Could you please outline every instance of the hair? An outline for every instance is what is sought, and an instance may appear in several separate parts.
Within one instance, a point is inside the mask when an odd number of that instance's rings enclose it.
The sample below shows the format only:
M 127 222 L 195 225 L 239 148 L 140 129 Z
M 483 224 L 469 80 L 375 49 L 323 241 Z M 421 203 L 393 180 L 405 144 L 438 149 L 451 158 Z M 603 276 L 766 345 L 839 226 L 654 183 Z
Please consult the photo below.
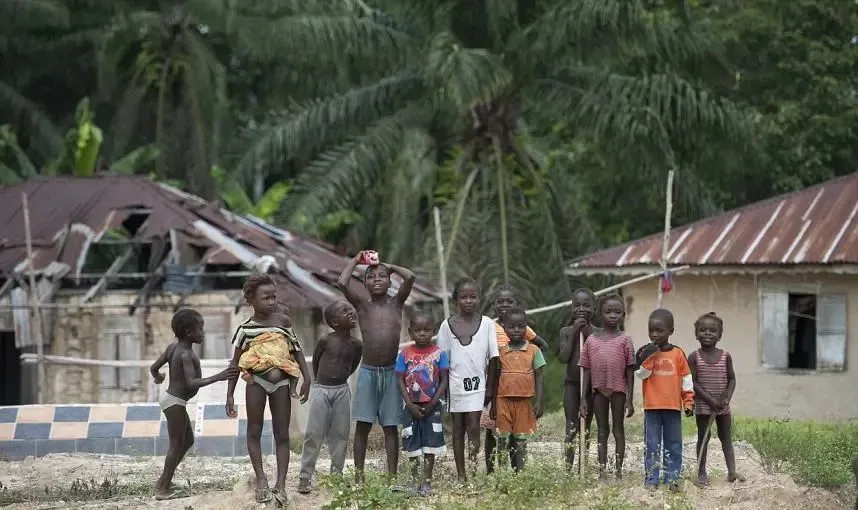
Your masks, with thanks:
M 176 312 L 171 319 L 171 328 L 175 336 L 180 339 L 184 337 L 190 331 L 195 327 L 196 323 L 203 321 L 202 315 L 197 310 L 189 308 L 183 308 Z
M 571 294 L 573 298 L 579 294 L 586 294 L 590 297 L 594 304 L 596 304 L 597 300 L 597 298 L 594 293 L 590 289 L 586 288 L 579 288 L 575 290 Z
M 714 312 L 709 312 L 700 316 L 694 323 L 695 333 L 698 328 L 700 323 L 705 319 L 710 319 L 715 321 L 718 325 L 720 333 L 723 333 L 723 320 Z
M 498 295 L 503 292 L 507 292 L 511 294 L 518 303 L 519 299 L 519 293 L 517 289 L 509 284 L 505 283 L 498 286 L 496 293 Z
M 479 295 L 480 291 L 480 287 L 476 280 L 470 277 L 463 277 L 455 282 L 454 287 L 452 294 L 452 299 L 457 300 L 460 291 L 462 287 L 469 285 L 475 287 Z
M 670 310 L 663 308 L 657 308 L 651 312 L 649 319 L 659 319 L 664 321 L 666 326 L 673 328 L 674 326 L 674 316 Z
M 375 268 L 384 268 L 387 272 L 388 279 L 390 279 L 391 272 L 390 267 L 382 263 L 380 263 L 376 265 L 367 265 L 367 266 L 364 272 L 364 280 L 365 282 L 367 278 L 370 271 Z
M 425 319 L 430 323 L 430 327 L 434 329 L 435 325 L 435 320 L 433 316 L 427 312 L 422 310 L 416 310 L 410 315 L 409 328 L 410 330 L 412 325 L 417 319 L 421 318 Z
M 276 286 L 273 278 L 269 274 L 265 273 L 255 272 L 248 277 L 243 286 L 243 294 L 246 299 L 251 299 L 254 295 L 259 287 L 263 285 L 269 285 Z
M 523 317 L 526 322 L 527 316 L 526 311 L 518 307 L 513 307 L 507 311 L 503 318 L 503 324 L 505 325 L 506 323 L 511 317 L 519 315 Z
M 333 328 L 333 322 L 336 314 L 339 308 L 345 301 L 339 300 L 330 304 L 324 309 L 323 316 L 326 323 L 329 327 Z
M 625 310 L 625 302 L 619 294 L 615 293 L 611 293 L 603 296 L 598 300 L 598 305 L 597 310 L 599 314 L 600 314 L 605 303 L 612 301 L 617 301 L 621 303 Z

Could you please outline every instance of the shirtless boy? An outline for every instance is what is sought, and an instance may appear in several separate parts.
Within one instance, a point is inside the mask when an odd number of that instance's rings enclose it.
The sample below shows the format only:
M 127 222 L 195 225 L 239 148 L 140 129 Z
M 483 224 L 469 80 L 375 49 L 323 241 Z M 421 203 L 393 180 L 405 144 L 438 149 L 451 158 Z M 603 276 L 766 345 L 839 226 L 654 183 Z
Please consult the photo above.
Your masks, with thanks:
M 156 484 L 156 499 L 161 500 L 174 499 L 188 495 L 171 487 L 173 475 L 178 465 L 194 443 L 194 434 L 186 409 L 187 401 L 195 396 L 201 387 L 220 381 L 239 376 L 237 367 L 230 367 L 211 377 L 203 378 L 199 359 L 192 349 L 193 344 L 201 344 L 205 338 L 203 318 L 196 310 L 182 309 L 175 313 L 170 324 L 177 340 L 169 346 L 150 367 L 150 373 L 157 384 L 163 383 L 165 376 L 158 371 L 163 365 L 169 364 L 169 387 L 160 395 L 159 404 L 166 417 L 169 440 L 169 448 L 165 459 L 163 472 Z
M 383 429 L 388 472 L 392 477 L 396 476 L 399 451 L 399 440 L 397 427 L 401 420 L 402 401 L 394 368 L 399 349 L 403 308 L 416 280 L 414 273 L 408 269 L 390 264 L 369 265 L 365 273 L 365 286 L 369 294 L 369 298 L 362 297 L 352 285 L 352 275 L 357 265 L 364 260 L 364 252 L 359 252 L 341 273 L 337 283 L 347 299 L 356 308 L 363 344 L 363 359 L 358 373 L 352 415 L 356 423 L 354 439 L 354 459 L 357 479 L 362 482 L 368 435 L 377 420 Z M 390 272 L 396 272 L 404 280 L 393 297 L 387 295 L 391 285 Z

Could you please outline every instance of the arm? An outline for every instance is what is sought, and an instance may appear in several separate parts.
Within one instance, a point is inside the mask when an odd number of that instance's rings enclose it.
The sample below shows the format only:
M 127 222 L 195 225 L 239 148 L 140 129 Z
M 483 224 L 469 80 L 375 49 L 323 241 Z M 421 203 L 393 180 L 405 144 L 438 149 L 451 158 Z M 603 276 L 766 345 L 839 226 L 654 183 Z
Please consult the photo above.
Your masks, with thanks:
M 584 367 L 581 382 L 581 390 L 584 396 L 588 395 L 591 391 L 590 387 L 591 383 L 590 370 Z M 580 414 L 586 417 L 589 411 L 586 398 L 582 398 L 579 406 Z
M 633 403 L 634 395 L 634 385 L 635 377 L 634 375 L 635 369 L 634 365 L 628 365 L 626 371 L 627 390 L 626 397 L 626 417 L 630 417 L 634 415 L 634 407 Z
M 188 386 L 190 390 L 196 391 L 203 387 L 232 377 L 237 375 L 237 368 L 232 366 L 228 367 L 222 371 L 212 376 L 205 378 L 197 378 L 193 359 L 191 355 L 184 354 L 182 357 L 182 370 Z
M 313 378 L 315 379 L 318 377 L 319 361 L 325 349 L 327 342 L 327 335 L 318 340 L 313 352 L 312 359 L 312 370 Z
M 299 366 L 303 381 L 301 387 L 297 396 L 302 404 L 306 402 L 309 397 L 310 385 L 312 380 L 309 369 L 307 365 L 303 350 L 296 350 L 293 354 Z
M 490 381 L 487 385 L 487 398 L 490 399 L 490 419 L 496 419 L 497 401 L 497 397 L 500 374 L 500 366 L 497 358 L 493 358 L 489 363 L 488 372 Z
M 413 286 L 416 280 L 416 275 L 409 269 L 391 264 L 387 264 L 391 271 L 394 272 L 403 278 L 403 282 L 400 286 L 396 295 L 396 299 L 401 303 L 405 303 L 413 288 Z
M 537 335 L 532 342 L 533 343 L 542 351 L 546 353 L 549 346 L 546 340 L 541 337 Z
M 560 331 L 561 339 L 558 354 L 558 358 L 562 363 L 567 364 L 572 361 L 576 343 L 576 339 L 574 334 L 574 328 L 570 327 L 565 327 Z
M 692 353 L 687 359 L 690 374 L 692 378 L 692 385 L 694 392 L 694 394 L 703 400 L 715 411 L 719 409 L 720 405 L 716 399 L 703 390 L 701 386 L 698 382 L 696 360 L 694 353 Z
M 732 358 L 729 354 L 726 355 L 727 377 L 727 386 L 724 393 L 721 398 L 721 402 L 722 406 L 726 407 L 732 399 L 736 384 L 736 378 Z M 697 392 L 697 388 L 695 386 L 695 392 Z
M 161 384 L 164 380 L 164 375 L 158 371 L 166 364 L 168 360 L 168 353 L 170 352 L 172 345 L 169 345 L 163 352 L 155 361 L 150 367 L 150 373 L 157 384 Z
M 439 385 L 435 395 L 426 407 L 429 412 L 434 412 L 437 405 L 441 396 L 446 394 L 449 383 L 449 370 L 441 370 L 439 373 Z
M 352 340 L 356 343 L 356 351 L 351 364 L 350 375 L 353 374 L 358 367 L 362 358 L 362 343 L 356 340 Z
M 681 377 L 681 396 L 686 416 L 689 416 L 693 415 L 694 402 L 695 395 L 693 378 L 685 355 L 683 353 L 679 356 L 678 371 Z
M 238 415 L 234 405 L 234 391 L 237 384 L 238 377 L 236 373 L 236 376 L 229 378 L 227 386 L 226 409 L 227 415 L 233 418 L 237 417 Z M 243 351 L 235 347 L 233 359 L 230 361 L 229 367 L 237 369 L 239 360 L 243 352 Z
M 488 341 L 489 343 L 487 357 L 488 366 L 491 367 L 493 362 L 497 368 L 496 370 L 487 370 L 487 380 L 485 384 L 486 394 L 484 405 L 488 405 L 491 401 L 492 395 L 489 394 L 490 388 L 492 392 L 494 392 L 498 383 L 500 369 L 499 360 L 499 351 L 497 341 L 497 333 L 493 323 L 492 320 Z M 483 320 L 491 320 L 484 317 Z
M 543 390 L 544 386 L 543 381 L 543 370 L 544 369 L 540 368 L 535 371 L 534 375 L 535 377 L 535 394 L 534 411 L 536 418 L 540 418 L 543 414 L 544 407 L 543 404 Z
M 344 296 L 352 305 L 357 306 L 361 299 L 351 288 L 350 284 L 352 279 L 352 275 L 363 255 L 363 251 L 359 251 L 349 262 L 337 280 L 337 285 L 344 295 Z

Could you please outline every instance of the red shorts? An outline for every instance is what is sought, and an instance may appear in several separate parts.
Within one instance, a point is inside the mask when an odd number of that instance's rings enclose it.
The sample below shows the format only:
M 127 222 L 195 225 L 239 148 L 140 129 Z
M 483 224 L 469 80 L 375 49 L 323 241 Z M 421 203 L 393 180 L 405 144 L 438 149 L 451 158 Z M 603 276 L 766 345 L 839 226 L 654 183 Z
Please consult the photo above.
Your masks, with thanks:
M 537 429 L 537 423 L 531 398 L 510 398 L 498 397 L 497 402 L 496 425 L 499 435 L 504 436 L 522 437 L 523 438 L 535 433 Z

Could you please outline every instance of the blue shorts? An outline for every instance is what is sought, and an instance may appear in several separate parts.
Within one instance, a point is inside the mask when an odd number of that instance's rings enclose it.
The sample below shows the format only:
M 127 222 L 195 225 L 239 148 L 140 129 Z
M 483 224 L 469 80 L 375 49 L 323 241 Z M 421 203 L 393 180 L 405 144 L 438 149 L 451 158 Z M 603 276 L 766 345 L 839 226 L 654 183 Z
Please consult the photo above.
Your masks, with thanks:
M 361 364 L 357 375 L 356 389 L 353 397 L 352 416 L 355 421 L 370 423 L 378 423 L 383 427 L 400 425 L 403 402 L 393 366 L 385 367 L 372 367 Z
M 406 457 L 412 458 L 427 454 L 436 455 L 444 454 L 446 450 L 440 408 L 440 404 L 433 414 L 418 420 L 413 418 L 408 410 L 404 410 L 404 414 L 402 434 L 402 448 Z

